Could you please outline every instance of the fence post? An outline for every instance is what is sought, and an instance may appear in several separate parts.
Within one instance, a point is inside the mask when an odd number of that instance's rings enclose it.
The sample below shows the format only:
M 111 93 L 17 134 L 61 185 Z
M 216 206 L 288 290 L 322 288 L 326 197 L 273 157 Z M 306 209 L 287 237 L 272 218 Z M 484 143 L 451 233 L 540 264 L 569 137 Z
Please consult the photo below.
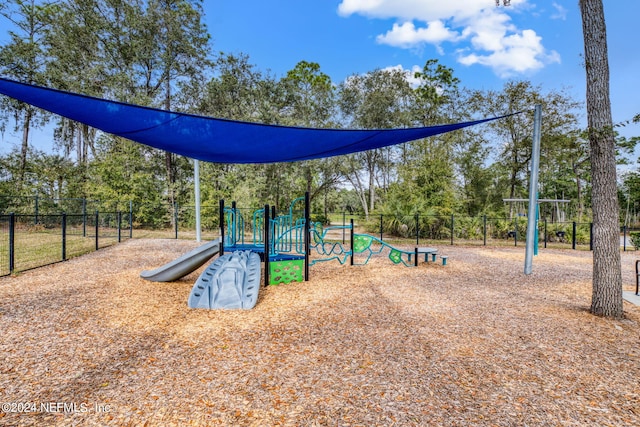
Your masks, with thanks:
M 174 223 L 175 235 L 175 239 L 178 239 L 178 203 L 176 202 L 174 202 Z
M 98 238 L 99 232 L 99 213 L 97 209 L 95 212 L 95 250 L 97 251 L 99 248 L 99 236 Z
M 35 196 L 35 212 L 34 223 L 36 226 L 39 222 L 38 216 L 39 214 L 39 197 L 37 193 Z
M 454 243 L 454 216 L 452 213 L 451 218 L 451 245 L 455 244 Z
M 117 214 L 117 225 L 118 243 L 122 242 L 121 241 L 121 228 L 122 212 L 118 211 Z
M 380 214 L 380 240 L 383 240 L 383 214 Z
M 14 272 L 15 266 L 15 213 L 11 212 L 9 218 L 9 270 L 10 274 Z
M 576 248 L 576 237 L 577 225 L 575 221 L 573 221 L 572 226 L 572 249 L 575 250 Z
M 487 240 L 487 218 L 486 214 L 484 215 L 483 216 L 483 245 L 486 246 Z
M 544 222 L 544 247 L 546 250 L 547 246 L 547 220 L 545 217 Z
M 417 214 L 415 215 L 416 225 L 416 245 L 419 245 L 419 214 Z
M 86 229 L 87 217 L 86 202 L 86 198 L 83 198 L 83 237 L 86 237 Z
M 63 212 L 62 215 L 62 261 L 66 260 L 66 234 L 67 216 L 65 212 Z

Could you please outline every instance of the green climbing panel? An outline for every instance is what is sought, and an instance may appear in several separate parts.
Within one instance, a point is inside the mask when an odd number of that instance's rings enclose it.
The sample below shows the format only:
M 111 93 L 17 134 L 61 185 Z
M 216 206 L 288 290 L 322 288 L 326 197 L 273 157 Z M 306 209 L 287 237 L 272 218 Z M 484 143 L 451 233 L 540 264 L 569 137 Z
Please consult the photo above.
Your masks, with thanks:
M 295 281 L 300 282 L 304 281 L 304 259 L 297 260 L 269 261 L 269 284 L 274 285 L 282 283 L 289 283 Z
M 353 241 L 353 249 L 355 253 L 361 253 L 370 247 L 372 243 L 372 238 L 371 236 L 363 235 L 355 235 Z
M 401 262 L 402 260 L 402 253 L 396 249 L 392 249 L 389 254 L 389 259 L 395 264 L 397 264 Z

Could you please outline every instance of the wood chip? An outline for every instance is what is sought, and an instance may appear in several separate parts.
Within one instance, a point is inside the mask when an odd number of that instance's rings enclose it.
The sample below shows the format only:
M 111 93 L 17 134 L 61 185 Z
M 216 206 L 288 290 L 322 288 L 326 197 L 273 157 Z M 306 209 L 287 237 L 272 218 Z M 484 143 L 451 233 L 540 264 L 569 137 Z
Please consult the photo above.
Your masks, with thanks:
M 247 311 L 189 310 L 186 299 L 200 271 L 173 283 L 152 283 L 138 277 L 142 270 L 155 268 L 198 246 L 197 242 L 143 239 L 128 241 L 70 261 L 26 272 L 14 277 L 0 278 L 0 394 L 3 405 L 1 425 L 85 425 L 152 426 L 185 425 L 284 426 L 563 425 L 640 425 L 640 308 L 625 302 L 625 320 L 610 320 L 590 315 L 592 252 L 541 249 L 530 276 L 523 275 L 524 248 L 440 246 L 439 253 L 449 256 L 447 266 L 431 262 L 411 268 L 392 264 L 385 256 L 375 257 L 368 265 L 351 267 L 334 262 L 311 266 L 311 281 L 263 288 L 255 309 Z M 635 252 L 622 253 L 624 290 L 635 290 Z M 27 412 L 27 403 L 36 404 L 37 410 Z

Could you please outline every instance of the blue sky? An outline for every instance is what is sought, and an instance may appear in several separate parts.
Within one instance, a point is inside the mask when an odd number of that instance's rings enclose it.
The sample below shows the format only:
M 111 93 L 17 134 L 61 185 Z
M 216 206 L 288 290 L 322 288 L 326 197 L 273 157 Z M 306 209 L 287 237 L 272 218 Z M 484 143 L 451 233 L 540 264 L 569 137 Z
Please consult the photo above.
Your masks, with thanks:
M 527 79 L 547 90 L 566 90 L 578 101 L 584 101 L 585 74 L 582 64 L 583 45 L 581 21 L 578 0 L 512 0 L 509 7 L 496 7 L 493 0 L 204 0 L 205 21 L 212 38 L 213 52 L 244 53 L 258 69 L 271 72 L 280 78 L 302 60 L 320 63 L 321 70 L 338 83 L 352 74 L 369 72 L 377 68 L 398 67 L 408 70 L 423 66 L 428 59 L 434 58 L 453 69 L 464 87 L 475 89 L 500 89 L 508 79 Z M 638 89 L 640 72 L 640 46 L 636 33 L 640 14 L 640 1 L 626 1 L 604 0 L 608 35 L 612 106 L 614 123 L 628 120 L 640 112 Z M 20 138 L 7 132 L 0 142 L 0 152 L 8 151 L 7 143 L 17 145 Z M 640 125 L 632 124 L 618 130 L 624 137 L 640 136 Z M 34 132 L 33 143 L 39 148 L 50 149 L 50 143 L 39 147 L 39 140 L 49 140 L 50 134 L 43 136 Z M 5 21 L 0 23 L 0 41 L 6 41 Z
M 496 8 L 494 0 L 274 0 L 207 0 L 205 4 L 206 24 L 213 37 L 213 50 L 234 53 L 245 53 L 258 68 L 282 76 L 302 60 L 319 63 L 322 71 L 330 76 L 336 84 L 353 73 L 365 73 L 374 69 L 400 66 L 407 70 L 423 66 L 427 60 L 433 58 L 454 69 L 463 86 L 474 89 L 500 89 L 508 79 L 527 79 L 547 90 L 566 89 L 577 100 L 584 101 L 585 73 L 582 64 L 583 47 L 582 28 L 578 0 L 511 0 L 511 6 Z M 634 32 L 640 15 L 640 2 L 605 0 L 611 74 L 611 89 L 613 116 L 615 123 L 627 120 L 640 112 L 638 89 L 640 70 L 640 48 L 637 37 L 629 38 Z M 640 125 L 630 125 L 620 131 L 625 136 L 640 136 Z

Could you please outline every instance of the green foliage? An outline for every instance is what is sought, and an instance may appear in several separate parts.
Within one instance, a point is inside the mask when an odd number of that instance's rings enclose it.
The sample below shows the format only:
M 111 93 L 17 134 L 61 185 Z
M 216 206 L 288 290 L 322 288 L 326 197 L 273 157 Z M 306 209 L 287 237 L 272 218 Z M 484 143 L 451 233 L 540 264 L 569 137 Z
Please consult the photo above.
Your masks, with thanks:
M 640 232 L 632 232 L 629 234 L 632 245 L 637 249 L 640 249 Z

